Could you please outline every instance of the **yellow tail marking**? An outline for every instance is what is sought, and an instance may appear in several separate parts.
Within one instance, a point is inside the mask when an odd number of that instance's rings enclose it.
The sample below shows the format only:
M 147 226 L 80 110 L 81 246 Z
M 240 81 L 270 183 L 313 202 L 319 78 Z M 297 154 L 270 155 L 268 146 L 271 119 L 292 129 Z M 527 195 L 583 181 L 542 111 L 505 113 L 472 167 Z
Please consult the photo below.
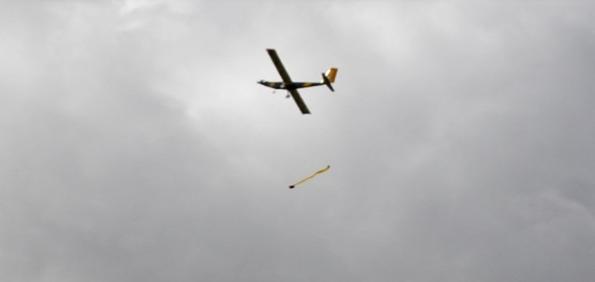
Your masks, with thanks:
M 326 71 L 325 75 L 329 80 L 332 83 L 334 83 L 338 69 L 333 67 L 331 68 L 330 68 Z

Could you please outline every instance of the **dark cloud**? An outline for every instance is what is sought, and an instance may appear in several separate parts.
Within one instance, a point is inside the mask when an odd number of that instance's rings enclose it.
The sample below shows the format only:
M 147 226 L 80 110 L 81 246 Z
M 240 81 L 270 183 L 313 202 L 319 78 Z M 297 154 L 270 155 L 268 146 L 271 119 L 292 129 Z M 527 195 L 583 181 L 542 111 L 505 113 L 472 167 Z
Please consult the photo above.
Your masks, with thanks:
M 592 276 L 595 197 L 591 170 L 595 167 L 593 113 L 593 42 L 592 5 L 584 3 L 525 2 L 504 4 L 351 2 L 295 3 L 194 3 L 183 1 L 144 1 L 88 2 L 54 1 L 45 3 L 10 4 L 13 12 L 1 11 L 0 86 L 0 148 L 0 279 L 8 281 L 227 281 L 238 280 L 261 281 L 395 281 L 584 281 Z M 302 92 L 314 115 L 301 117 L 293 102 L 256 84 L 255 80 L 278 78 L 263 49 L 274 46 L 295 79 L 315 79 L 331 64 L 340 68 L 334 94 L 320 88 Z M 331 170 L 298 189 L 288 190 L 287 185 L 330 163 Z

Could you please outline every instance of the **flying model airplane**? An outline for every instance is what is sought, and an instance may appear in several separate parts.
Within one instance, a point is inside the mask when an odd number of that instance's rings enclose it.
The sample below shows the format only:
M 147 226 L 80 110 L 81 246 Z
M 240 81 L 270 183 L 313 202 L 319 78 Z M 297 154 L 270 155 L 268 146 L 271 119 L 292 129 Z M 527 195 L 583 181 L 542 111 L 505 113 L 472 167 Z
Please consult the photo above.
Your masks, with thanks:
M 329 68 L 326 73 L 322 73 L 322 80 L 319 82 L 293 82 L 289 76 L 277 54 L 274 49 L 266 49 L 283 81 L 281 82 L 271 82 L 263 80 L 258 81 L 259 84 L 276 89 L 283 89 L 287 90 L 296 103 L 303 115 L 304 114 L 310 114 L 310 112 L 300 95 L 297 89 L 302 88 L 325 85 L 332 91 L 334 92 L 332 85 L 334 82 L 337 72 L 337 68 Z

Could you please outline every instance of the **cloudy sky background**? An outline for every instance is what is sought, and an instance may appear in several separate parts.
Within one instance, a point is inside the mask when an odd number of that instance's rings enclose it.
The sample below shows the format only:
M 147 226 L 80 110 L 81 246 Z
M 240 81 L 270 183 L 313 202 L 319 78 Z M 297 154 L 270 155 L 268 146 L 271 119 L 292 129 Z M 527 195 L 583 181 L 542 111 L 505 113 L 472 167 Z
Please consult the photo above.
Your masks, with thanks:
M 595 276 L 595 92 L 595 6 L 587 1 L 505 1 L 500 3 L 452 1 L 249 1 L 61 1 L 1 1 L 0 15 L 0 281 L 530 281 L 586 281 Z M 313 115 L 302 116 L 292 100 L 255 83 L 260 79 L 280 79 L 264 49 L 276 48 L 294 80 L 315 80 L 331 65 L 339 68 L 334 94 L 323 88 L 301 91 Z M 332 170 L 295 190 L 287 190 L 287 185 L 329 164 Z

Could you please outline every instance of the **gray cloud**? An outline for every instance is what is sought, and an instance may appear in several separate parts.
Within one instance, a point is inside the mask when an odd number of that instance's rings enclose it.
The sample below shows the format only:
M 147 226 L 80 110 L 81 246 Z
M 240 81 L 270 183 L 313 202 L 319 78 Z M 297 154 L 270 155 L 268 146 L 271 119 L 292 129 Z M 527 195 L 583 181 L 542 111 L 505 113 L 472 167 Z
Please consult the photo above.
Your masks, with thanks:
M 0 13 L 1 61 L 0 120 L 0 279 L 4 281 L 279 281 L 436 281 L 583 281 L 593 275 L 594 246 L 593 139 L 593 42 L 592 5 L 585 3 L 532 2 L 497 4 L 381 2 L 259 3 L 146 1 L 88 2 L 57 1 L 11 5 Z M 316 79 L 330 64 L 340 67 L 335 94 L 320 88 L 302 92 L 314 115 L 301 117 L 293 102 L 255 84 L 255 80 L 278 78 L 263 49 L 276 47 L 294 79 Z M 333 169 L 300 189 L 288 190 L 285 186 L 329 163 Z

